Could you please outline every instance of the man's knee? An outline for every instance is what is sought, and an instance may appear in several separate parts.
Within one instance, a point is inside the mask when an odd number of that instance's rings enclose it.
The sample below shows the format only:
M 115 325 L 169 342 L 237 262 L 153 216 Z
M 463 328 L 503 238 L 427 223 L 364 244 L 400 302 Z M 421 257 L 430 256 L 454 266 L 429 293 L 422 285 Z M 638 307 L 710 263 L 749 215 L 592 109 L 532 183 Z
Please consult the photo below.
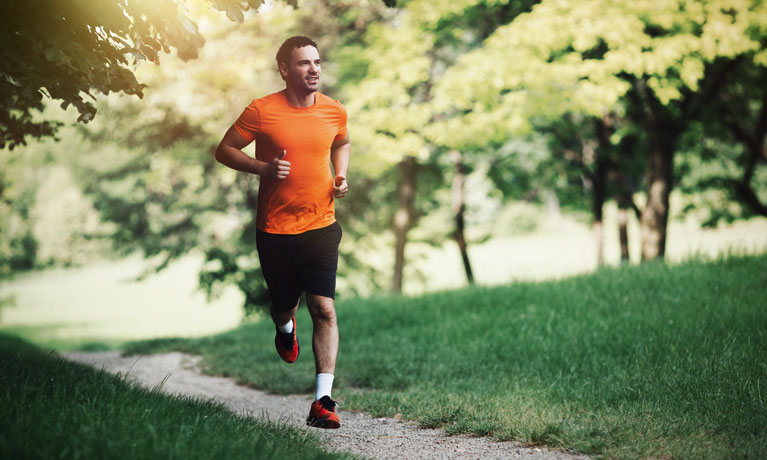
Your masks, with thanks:
M 336 322 L 336 317 L 334 300 L 331 298 L 319 296 L 307 296 L 307 304 L 311 315 L 315 320 Z

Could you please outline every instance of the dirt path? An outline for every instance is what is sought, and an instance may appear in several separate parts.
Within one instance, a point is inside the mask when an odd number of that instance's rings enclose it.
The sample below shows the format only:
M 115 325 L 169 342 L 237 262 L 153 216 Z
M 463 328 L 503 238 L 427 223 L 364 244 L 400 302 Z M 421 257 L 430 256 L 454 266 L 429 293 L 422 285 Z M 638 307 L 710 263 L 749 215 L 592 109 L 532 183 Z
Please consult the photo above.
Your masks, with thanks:
M 231 379 L 204 375 L 199 372 L 198 363 L 201 358 L 176 352 L 158 355 L 122 357 L 119 352 L 89 352 L 85 353 L 68 353 L 64 356 L 71 360 L 93 365 L 97 368 L 133 377 L 143 384 L 152 387 L 162 384 L 162 389 L 169 393 L 212 399 L 224 404 L 236 413 L 286 422 L 317 434 L 326 440 L 329 450 L 349 452 L 372 459 L 473 459 L 588 460 L 588 457 L 534 448 L 528 448 L 512 442 L 498 442 L 485 438 L 461 436 L 448 436 L 440 429 L 422 429 L 411 423 L 403 422 L 390 418 L 374 418 L 364 413 L 339 410 L 343 426 L 337 430 L 319 430 L 307 428 L 304 424 L 310 402 L 310 396 L 278 396 L 235 384 Z

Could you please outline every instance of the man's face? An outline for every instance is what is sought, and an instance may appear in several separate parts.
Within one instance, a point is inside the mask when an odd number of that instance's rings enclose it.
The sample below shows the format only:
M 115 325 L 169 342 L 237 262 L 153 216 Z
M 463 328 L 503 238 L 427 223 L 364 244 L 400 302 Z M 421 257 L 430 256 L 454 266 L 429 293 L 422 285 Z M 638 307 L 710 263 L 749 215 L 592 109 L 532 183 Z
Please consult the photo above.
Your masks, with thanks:
M 321 73 L 319 52 L 315 47 L 308 45 L 303 47 L 293 49 L 291 54 L 290 63 L 280 63 L 280 73 L 285 80 L 288 87 L 295 90 L 304 91 L 308 93 L 319 90 L 319 78 Z

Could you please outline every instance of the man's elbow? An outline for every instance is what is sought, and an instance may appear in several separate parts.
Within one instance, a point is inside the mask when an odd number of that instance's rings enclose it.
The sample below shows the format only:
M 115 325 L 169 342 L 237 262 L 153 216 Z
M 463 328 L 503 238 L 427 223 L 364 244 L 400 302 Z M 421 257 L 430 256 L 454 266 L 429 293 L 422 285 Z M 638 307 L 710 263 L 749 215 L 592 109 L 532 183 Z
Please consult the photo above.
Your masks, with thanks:
M 225 148 L 223 142 L 217 146 L 214 156 L 214 157 L 218 162 L 224 164 L 225 159 L 226 157 L 226 153 Z

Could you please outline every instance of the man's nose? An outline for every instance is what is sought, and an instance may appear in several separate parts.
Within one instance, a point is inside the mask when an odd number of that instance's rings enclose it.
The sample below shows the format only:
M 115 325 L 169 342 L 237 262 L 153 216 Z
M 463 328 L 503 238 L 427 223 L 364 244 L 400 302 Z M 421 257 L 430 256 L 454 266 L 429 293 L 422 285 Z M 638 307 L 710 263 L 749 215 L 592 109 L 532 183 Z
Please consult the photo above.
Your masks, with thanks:
M 319 72 L 320 66 L 317 64 L 312 63 L 310 66 L 310 72 Z

